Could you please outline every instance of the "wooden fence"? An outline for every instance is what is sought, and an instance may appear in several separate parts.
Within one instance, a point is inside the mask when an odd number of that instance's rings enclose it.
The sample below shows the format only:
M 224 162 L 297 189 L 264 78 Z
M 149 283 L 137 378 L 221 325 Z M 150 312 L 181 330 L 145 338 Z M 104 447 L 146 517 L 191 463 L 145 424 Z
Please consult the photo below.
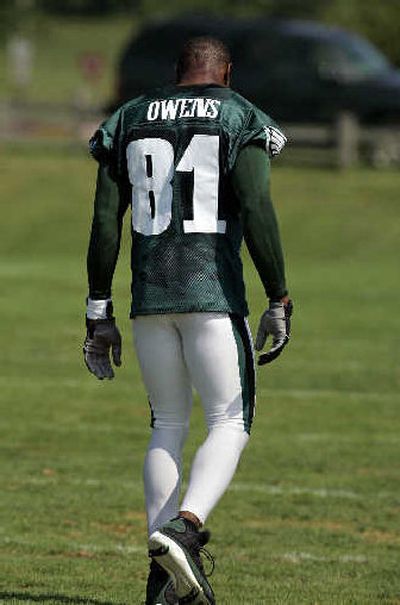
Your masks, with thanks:
M 303 165 L 323 165 L 345 169 L 361 164 L 371 165 L 377 168 L 400 166 L 400 126 L 369 127 L 361 126 L 353 114 L 345 112 L 339 115 L 335 123 L 328 125 L 304 124 L 283 124 L 282 128 L 288 138 L 288 144 L 282 159 L 284 163 Z M 70 105 L 63 106 L 50 103 L 14 103 L 10 101 L 0 101 L 0 143 L 45 143 L 49 145 L 79 145 L 86 144 L 88 139 L 105 116 L 101 111 Z
M 354 114 L 344 111 L 332 125 L 323 125 L 310 124 L 306 125 L 286 124 L 282 127 L 289 140 L 289 144 L 285 153 L 288 157 L 288 161 L 303 163 L 329 164 L 343 169 L 348 168 L 361 164 L 366 164 L 378 168 L 400 166 L 400 125 L 370 126 L 361 125 Z

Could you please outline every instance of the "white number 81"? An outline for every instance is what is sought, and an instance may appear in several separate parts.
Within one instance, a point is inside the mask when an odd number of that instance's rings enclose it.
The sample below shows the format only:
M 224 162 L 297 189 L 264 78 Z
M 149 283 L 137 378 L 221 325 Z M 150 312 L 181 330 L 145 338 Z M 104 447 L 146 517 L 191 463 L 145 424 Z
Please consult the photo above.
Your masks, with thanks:
M 196 134 L 192 138 L 174 171 L 174 150 L 170 142 L 161 138 L 146 138 L 133 141 L 127 146 L 127 158 L 129 178 L 132 185 L 132 222 L 135 231 L 148 236 L 161 234 L 168 228 L 172 219 L 172 211 L 173 191 L 171 183 L 175 172 L 194 172 L 193 205 L 193 220 L 183 220 L 183 229 L 185 233 L 226 233 L 226 221 L 218 219 L 219 159 L 219 136 Z

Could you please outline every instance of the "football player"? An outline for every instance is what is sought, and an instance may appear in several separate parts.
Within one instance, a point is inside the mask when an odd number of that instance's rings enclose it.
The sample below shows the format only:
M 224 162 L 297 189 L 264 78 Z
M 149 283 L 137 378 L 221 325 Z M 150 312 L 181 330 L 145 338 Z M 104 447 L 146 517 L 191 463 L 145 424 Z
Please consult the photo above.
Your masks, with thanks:
M 145 604 L 215 604 L 214 593 L 205 575 L 200 553 L 210 536 L 201 528 L 230 483 L 249 437 L 255 408 L 255 376 L 253 346 L 247 320 L 248 314 L 240 253 L 243 235 L 270 302 L 261 319 L 255 346 L 260 352 L 270 334 L 273 345 L 257 359 L 260 365 L 270 362 L 280 354 L 289 340 L 291 306 L 285 281 L 283 256 L 276 218 L 269 194 L 270 158 L 279 153 L 287 140 L 272 119 L 230 88 L 231 61 L 228 50 L 220 41 L 210 38 L 193 38 L 185 45 L 177 63 L 177 84 L 147 93 L 123 105 L 101 126 L 89 143 L 92 155 L 99 162 L 92 228 L 88 254 L 89 293 L 86 312 L 87 334 L 83 353 L 89 371 L 100 379 L 111 379 L 115 375 L 110 362 L 110 350 L 115 366 L 121 365 L 121 338 L 112 313 L 111 284 L 118 255 L 123 217 L 129 204 L 132 209 L 132 322 L 135 347 L 150 404 L 152 433 L 144 465 L 144 479 L 151 563 Z M 207 437 L 195 455 L 186 492 L 180 505 L 181 455 L 188 429 L 193 386 L 200 395 L 208 429 Z

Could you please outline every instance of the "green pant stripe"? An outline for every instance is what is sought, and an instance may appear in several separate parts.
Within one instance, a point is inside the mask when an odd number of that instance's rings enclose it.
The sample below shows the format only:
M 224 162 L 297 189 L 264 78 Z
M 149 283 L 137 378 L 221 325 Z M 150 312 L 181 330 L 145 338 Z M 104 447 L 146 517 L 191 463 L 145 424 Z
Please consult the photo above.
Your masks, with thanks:
M 237 346 L 241 386 L 242 388 L 243 412 L 245 430 L 250 434 L 251 427 L 254 415 L 255 403 L 255 373 L 253 351 L 249 333 L 244 318 L 236 315 L 230 315 L 233 332 Z
M 149 398 L 148 401 L 151 416 L 150 421 L 150 428 L 152 428 L 153 429 L 155 425 L 155 419 L 156 421 L 154 410 L 150 400 Z

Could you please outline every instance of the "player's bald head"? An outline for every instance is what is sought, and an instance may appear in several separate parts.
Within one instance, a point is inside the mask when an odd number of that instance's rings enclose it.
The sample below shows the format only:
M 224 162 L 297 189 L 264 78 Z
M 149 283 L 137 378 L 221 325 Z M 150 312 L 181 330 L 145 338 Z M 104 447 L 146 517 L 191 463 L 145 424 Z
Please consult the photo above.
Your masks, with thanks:
M 178 82 L 194 79 L 209 78 L 222 84 L 228 84 L 231 61 L 230 53 L 227 47 L 221 40 L 211 37 L 202 36 L 192 38 L 187 41 L 180 52 L 177 63 L 177 76 Z

